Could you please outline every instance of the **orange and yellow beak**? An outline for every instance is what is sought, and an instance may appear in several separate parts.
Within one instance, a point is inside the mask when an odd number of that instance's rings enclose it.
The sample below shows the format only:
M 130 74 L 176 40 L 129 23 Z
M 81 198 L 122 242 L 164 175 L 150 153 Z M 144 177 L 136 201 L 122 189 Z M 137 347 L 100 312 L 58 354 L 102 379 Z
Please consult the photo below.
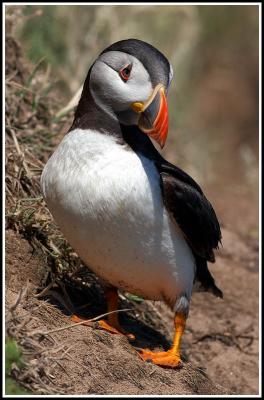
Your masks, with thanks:
M 141 130 L 148 135 L 153 139 L 163 148 L 166 141 L 167 136 L 168 132 L 168 110 L 166 97 L 164 85 L 160 84 L 155 87 L 151 96 L 145 103 L 139 102 L 132 103 L 131 107 L 137 113 L 141 114 L 139 120 L 138 125 Z

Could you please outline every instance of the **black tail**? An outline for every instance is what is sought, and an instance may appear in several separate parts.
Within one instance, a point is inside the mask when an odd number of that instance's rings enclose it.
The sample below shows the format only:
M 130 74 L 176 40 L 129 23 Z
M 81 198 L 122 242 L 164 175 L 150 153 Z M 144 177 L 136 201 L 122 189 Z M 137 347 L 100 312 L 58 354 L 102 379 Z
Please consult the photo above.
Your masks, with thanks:
M 223 298 L 223 292 L 217 287 L 213 278 L 208 268 L 206 259 L 200 257 L 196 255 L 195 254 L 196 268 L 196 274 L 195 281 L 199 282 L 199 290 L 213 293 L 216 297 Z

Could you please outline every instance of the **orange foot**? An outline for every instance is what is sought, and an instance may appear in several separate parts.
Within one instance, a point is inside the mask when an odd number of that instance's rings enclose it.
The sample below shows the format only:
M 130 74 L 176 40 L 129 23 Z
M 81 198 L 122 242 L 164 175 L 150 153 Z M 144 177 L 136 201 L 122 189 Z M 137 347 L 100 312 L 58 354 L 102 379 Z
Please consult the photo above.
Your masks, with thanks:
M 108 323 L 107 321 L 103 320 L 98 320 L 100 321 L 92 322 L 88 321 L 83 324 L 89 326 L 93 326 L 93 327 L 105 330 L 113 334 L 117 334 L 126 336 L 129 340 L 135 340 L 135 336 L 133 334 L 126 332 L 118 323 L 118 326 L 116 327 Z M 81 322 L 86 320 L 75 315 L 74 315 L 70 317 L 73 322 Z
M 141 349 L 140 348 L 139 356 L 145 361 L 151 360 L 154 364 L 161 366 L 171 368 L 178 368 L 182 367 L 182 362 L 180 357 L 179 354 L 174 354 L 169 350 L 165 352 L 153 352 L 149 350 Z

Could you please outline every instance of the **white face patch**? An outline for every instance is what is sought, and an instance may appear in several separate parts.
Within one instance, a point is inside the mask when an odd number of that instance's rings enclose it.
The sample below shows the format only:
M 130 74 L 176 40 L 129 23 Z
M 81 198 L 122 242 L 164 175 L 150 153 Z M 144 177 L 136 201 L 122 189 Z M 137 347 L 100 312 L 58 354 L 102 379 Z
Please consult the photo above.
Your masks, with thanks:
M 151 94 L 153 89 L 149 75 L 141 62 L 133 56 L 117 51 L 112 51 L 101 55 L 92 68 L 90 79 L 90 89 L 95 100 L 101 107 L 111 109 L 115 112 L 120 112 L 130 110 L 131 103 L 138 102 L 145 102 Z M 124 66 L 131 64 L 132 67 L 129 79 L 125 81 L 120 77 L 119 72 Z

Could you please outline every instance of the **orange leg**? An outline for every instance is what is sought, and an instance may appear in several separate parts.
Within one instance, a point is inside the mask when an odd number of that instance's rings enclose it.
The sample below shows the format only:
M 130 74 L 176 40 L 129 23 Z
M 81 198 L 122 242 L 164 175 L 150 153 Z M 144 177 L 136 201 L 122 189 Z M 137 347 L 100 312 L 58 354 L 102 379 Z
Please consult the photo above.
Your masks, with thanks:
M 108 321 L 103 320 L 99 320 L 97 323 L 100 328 L 108 331 L 115 334 L 119 334 L 127 336 L 130 340 L 134 340 L 135 338 L 136 337 L 132 334 L 128 333 L 120 326 L 118 318 L 118 313 L 112 313 L 107 316 Z M 114 311 L 118 309 L 118 292 L 116 288 L 109 288 L 106 290 L 107 310 L 109 312 Z M 70 318 L 75 322 L 79 322 L 83 320 L 82 319 L 74 315 Z M 86 325 L 90 325 L 89 323 Z
M 149 350 L 141 349 L 140 354 L 141 358 L 146 361 L 151 360 L 155 364 L 166 367 L 174 368 L 182 366 L 182 362 L 180 356 L 180 346 L 181 338 L 185 329 L 186 319 L 185 315 L 180 313 L 176 313 L 174 318 L 175 328 L 175 333 L 172 348 L 165 352 L 153 352 Z

